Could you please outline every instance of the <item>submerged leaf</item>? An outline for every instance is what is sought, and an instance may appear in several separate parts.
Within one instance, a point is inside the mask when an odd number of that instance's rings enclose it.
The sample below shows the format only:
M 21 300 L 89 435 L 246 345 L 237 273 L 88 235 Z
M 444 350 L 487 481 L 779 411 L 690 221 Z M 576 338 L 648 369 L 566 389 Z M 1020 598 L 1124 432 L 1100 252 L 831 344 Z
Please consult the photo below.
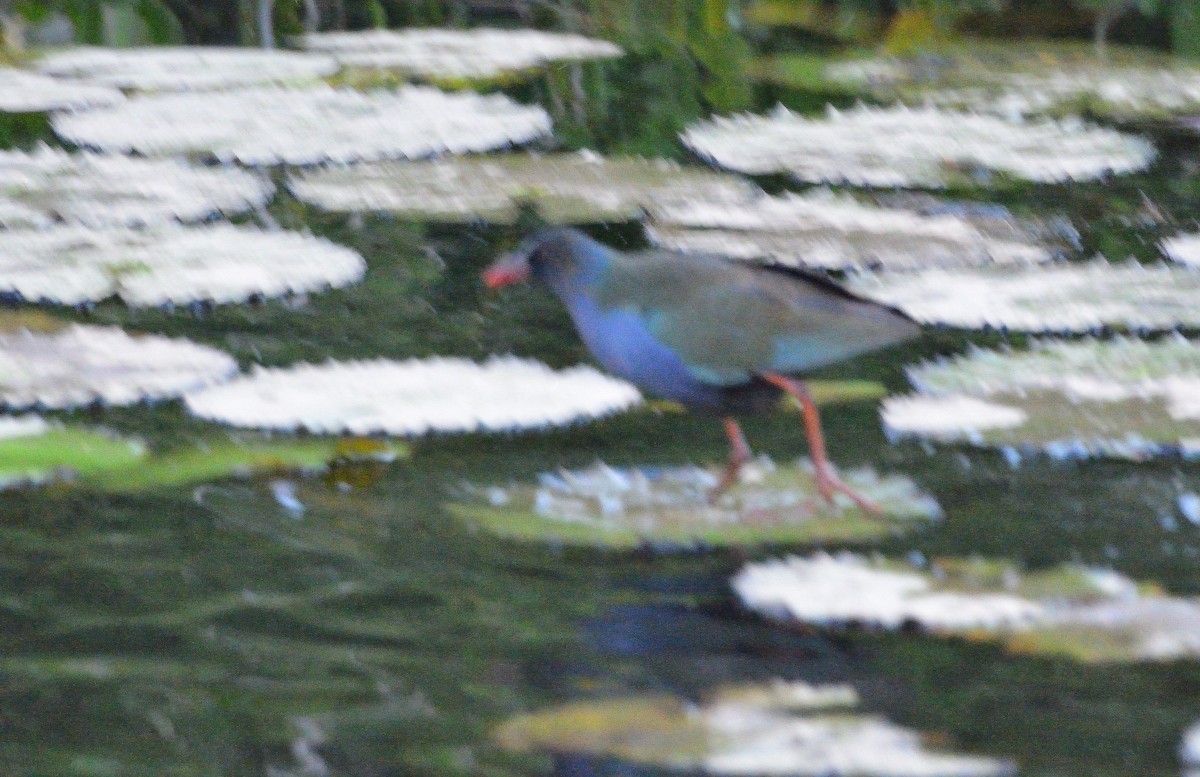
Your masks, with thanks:
M 758 190 L 738 177 L 695 168 L 684 168 L 670 161 L 629 158 L 606 159 L 590 153 L 449 158 L 420 162 L 390 162 L 321 168 L 292 174 L 287 185 L 298 198 L 328 211 L 393 211 L 404 217 L 456 221 L 479 219 L 503 223 L 515 222 L 523 203 L 534 203 L 540 217 L 551 223 L 587 223 L 636 219 L 646 210 L 655 210 L 695 200 L 728 205 L 750 199 Z
M 582 701 L 517 717 L 500 726 L 492 735 L 496 742 L 509 750 L 581 753 L 682 771 L 729 775 L 787 775 L 791 777 L 826 777 L 833 774 L 861 777 L 988 777 L 1015 773 L 1011 762 L 979 756 L 954 755 L 927 748 L 919 734 L 896 726 L 879 717 L 853 713 L 859 701 L 853 688 L 842 685 L 813 686 L 806 683 L 777 681 L 769 685 L 724 687 L 699 706 L 665 695 Z
M 919 529 L 941 515 L 936 502 L 901 475 L 880 476 L 869 468 L 842 472 L 842 477 L 853 489 L 884 507 L 884 516 L 868 514 L 840 495 L 831 505 L 818 493 L 811 466 L 806 460 L 793 467 L 777 467 L 770 459 L 761 458 L 746 467 L 740 482 L 711 504 L 707 494 L 718 482 L 719 472 L 695 468 L 615 469 L 600 463 L 587 470 L 545 473 L 536 485 L 471 487 L 468 498 L 449 505 L 452 511 L 497 534 L 525 540 L 543 540 L 573 544 L 630 547 L 644 544 L 662 548 L 686 548 L 701 545 L 749 545 L 772 542 L 812 542 L 868 540 Z

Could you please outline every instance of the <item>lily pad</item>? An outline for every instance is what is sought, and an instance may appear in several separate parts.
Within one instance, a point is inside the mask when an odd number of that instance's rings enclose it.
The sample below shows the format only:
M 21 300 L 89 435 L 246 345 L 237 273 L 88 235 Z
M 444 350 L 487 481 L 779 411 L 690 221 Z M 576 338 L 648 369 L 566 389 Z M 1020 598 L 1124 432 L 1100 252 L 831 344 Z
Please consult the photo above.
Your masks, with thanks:
M 787 173 L 802 181 L 882 187 L 940 187 L 950 185 L 988 185 L 993 174 L 1043 183 L 1093 180 L 1107 175 L 1133 172 L 1146 168 L 1156 154 L 1148 140 L 1074 120 L 1017 122 L 990 115 L 944 111 L 931 107 L 912 109 L 903 106 L 876 108 L 862 106 L 843 112 L 830 108 L 824 118 L 807 118 L 780 107 L 766 116 L 743 115 L 709 120 L 692 125 L 682 135 L 683 142 L 697 154 L 725 168 L 751 174 Z
M 303 364 L 281 369 L 260 368 L 227 384 L 188 394 L 184 400 L 189 411 L 200 417 L 242 427 L 291 431 L 301 429 L 320 434 L 365 434 L 418 435 L 430 432 L 486 432 L 553 427 L 626 410 L 641 400 L 635 387 L 585 366 L 555 371 L 536 361 L 503 356 L 482 364 L 455 358 L 396 361 L 329 362 L 319 365 Z
M 790 194 L 747 201 L 714 201 L 700 195 L 680 204 L 665 204 L 655 208 L 648 234 L 652 242 L 672 249 L 770 261 L 788 265 L 829 269 L 874 268 L 889 270 L 986 265 L 1023 265 L 1050 261 L 1055 255 L 1051 247 L 1041 241 L 1033 225 L 1023 225 L 1011 218 L 972 218 L 945 213 L 929 215 L 910 209 L 875 206 L 823 188 L 803 194 Z
M 746 201 L 757 193 L 757 188 L 740 178 L 697 168 L 686 168 L 670 161 L 633 158 L 606 159 L 589 152 L 577 154 L 523 155 L 450 158 L 419 162 L 389 162 L 318 168 L 289 175 L 288 187 L 299 199 L 329 211 L 393 211 L 405 217 L 458 221 L 478 219 L 511 224 L 518 216 L 520 202 L 536 202 L 540 217 L 555 223 L 585 223 L 636 219 L 646 210 L 655 210 L 699 199 L 718 207 Z
M 519 105 L 503 95 L 448 94 L 432 88 L 408 86 L 396 91 L 361 92 L 328 87 L 305 89 L 255 88 L 213 93 L 185 93 L 138 96 L 119 106 L 76 114 L 56 114 L 53 119 L 54 131 L 63 139 L 81 146 L 109 152 L 136 153 L 150 156 L 192 153 L 247 165 L 308 164 L 326 161 L 347 162 L 402 158 L 424 158 L 436 155 L 485 151 L 530 141 L 550 133 L 550 119 L 541 107 Z
M 319 83 L 320 79 L 336 72 L 340 67 L 333 58 L 320 54 L 231 47 L 155 46 L 157 47 L 120 49 L 95 47 L 81 47 L 48 54 L 35 64 L 40 73 L 85 83 L 138 91 L 189 91 L 219 89 L 258 84 L 281 84 Z
M 966 356 L 909 368 L 908 375 L 919 394 L 886 399 L 883 408 L 884 425 L 890 434 L 1003 446 L 1040 447 L 1057 456 L 1105 455 L 1138 458 L 1166 451 L 1191 451 L 1200 445 L 1200 344 L 1175 335 L 1153 342 L 1122 338 L 1109 341 L 1035 342 L 1028 352 L 973 350 Z
M 0 415 L 0 488 L 65 479 L 108 492 L 132 492 L 183 485 L 236 475 L 243 476 L 266 473 L 325 470 L 331 462 L 362 457 L 360 453 L 349 453 L 342 441 L 326 438 L 294 439 L 234 439 L 227 437 L 204 439 L 194 445 L 150 453 L 140 441 L 122 439 L 109 433 L 52 424 L 32 415 L 17 417 Z M 406 451 L 393 443 L 381 443 L 370 455 L 371 459 L 392 458 Z
M 616 469 L 600 463 L 587 470 L 543 474 L 536 485 L 469 487 L 466 498 L 449 506 L 453 512 L 497 534 L 518 539 L 628 548 L 646 544 L 664 548 L 685 548 L 700 545 L 749 545 L 763 543 L 804 543 L 871 540 L 922 528 L 941 516 L 937 502 L 908 479 L 897 475 L 881 476 L 866 467 L 841 473 L 845 482 L 887 511 L 881 516 L 866 513 L 841 495 L 830 505 L 818 493 L 810 464 L 806 459 L 793 466 L 779 467 L 763 456 L 745 468 L 741 481 L 710 505 L 707 493 L 719 482 L 719 471 L 695 468 Z
M 50 77 L 10 68 L 0 68 L 0 112 L 11 113 L 36 113 L 60 110 L 76 110 L 118 104 L 126 99 L 123 93 L 113 87 L 59 81 Z
M 1160 661 L 1200 657 L 1200 600 L 1165 595 L 1154 586 L 1140 585 L 1114 571 L 1070 565 L 1031 574 L 1008 562 L 977 559 L 945 559 L 923 569 L 906 563 L 845 553 L 834 555 L 819 553 L 807 558 L 797 557 L 749 564 L 734 577 L 733 588 L 746 606 L 775 619 L 828 628 L 865 627 L 888 630 L 917 627 L 937 635 L 1001 640 L 1011 651 L 1063 655 L 1087 662 Z
M 519 71 L 542 67 L 552 62 L 568 60 L 577 61 L 621 56 L 624 50 L 609 41 L 588 38 L 578 35 L 523 29 L 518 30 L 484 28 L 464 30 L 434 28 L 424 29 L 411 28 L 402 30 L 366 30 L 347 32 L 312 33 L 296 38 L 296 43 L 303 49 L 331 54 L 341 65 L 348 67 L 393 70 L 405 75 L 432 80 L 488 80 Z
M 57 331 L 34 331 L 27 329 L 0 332 L 0 405 L 13 409 L 33 407 L 52 408 L 70 408 L 98 402 L 107 405 L 127 405 L 142 401 L 172 398 L 184 392 L 227 379 L 237 372 L 237 362 L 225 353 L 181 339 L 152 335 L 132 336 L 115 327 L 72 325 Z
M 677 771 L 729 775 L 787 775 L 791 777 L 987 777 L 1014 774 L 1015 766 L 1007 761 L 987 757 L 950 754 L 925 746 L 919 733 L 898 727 L 877 716 L 854 713 L 859 698 L 851 686 L 777 682 L 768 685 L 724 687 L 699 705 L 669 696 L 649 696 L 583 701 L 519 716 L 498 727 L 492 736 L 500 746 L 510 750 L 578 753 L 610 758 Z
M 118 296 L 130 306 L 152 306 L 207 301 L 218 303 L 242 302 L 252 297 L 271 297 L 348 285 L 362 279 L 366 263 L 355 251 L 305 234 L 219 224 L 199 227 L 163 226 L 151 229 L 60 227 L 37 231 L 23 230 L 8 232 L 0 244 L 0 291 L 28 301 L 72 305 Z
M 910 273 L 861 274 L 850 278 L 849 286 L 856 293 L 899 308 L 920 322 L 969 329 L 998 329 L 1050 333 L 1084 333 L 1105 328 L 1142 332 L 1200 327 L 1200 273 L 1182 268 L 1141 265 L 1135 262 L 1117 264 L 1102 261 L 1013 268 L 928 269 Z
M 1092 46 L 1076 43 L 1023 41 L 1018 45 L 973 40 L 969 46 L 944 48 L 937 57 L 876 57 L 828 64 L 822 75 L 824 79 L 878 99 L 928 102 L 945 107 L 993 112 L 1005 115 L 1058 114 L 1083 110 L 1113 119 L 1178 115 L 1200 109 L 1200 68 L 1185 60 L 1155 55 L 1143 48 L 1112 47 L 1106 60 L 1097 57 Z
M 261 177 L 237 169 L 193 167 L 178 160 L 134 159 L 88 153 L 71 154 L 44 146 L 31 153 L 0 151 L 0 226 L 11 228 L 30 227 L 43 228 L 57 223 L 78 224 L 94 227 L 111 226 L 143 226 L 179 221 L 200 221 L 219 214 L 233 215 L 264 205 L 274 192 L 272 184 Z

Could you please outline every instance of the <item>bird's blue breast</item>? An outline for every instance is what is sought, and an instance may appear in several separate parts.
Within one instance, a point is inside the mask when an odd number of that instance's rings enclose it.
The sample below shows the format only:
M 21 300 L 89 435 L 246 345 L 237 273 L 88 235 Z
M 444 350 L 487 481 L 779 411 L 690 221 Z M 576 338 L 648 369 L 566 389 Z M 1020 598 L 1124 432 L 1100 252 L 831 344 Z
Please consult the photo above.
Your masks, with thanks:
M 707 384 L 698 379 L 679 356 L 650 333 L 642 316 L 636 311 L 620 308 L 602 308 L 590 299 L 582 296 L 572 300 L 568 307 L 582 339 L 601 364 L 610 372 L 632 382 L 648 392 L 693 408 L 717 410 L 722 406 L 723 394 L 720 387 Z

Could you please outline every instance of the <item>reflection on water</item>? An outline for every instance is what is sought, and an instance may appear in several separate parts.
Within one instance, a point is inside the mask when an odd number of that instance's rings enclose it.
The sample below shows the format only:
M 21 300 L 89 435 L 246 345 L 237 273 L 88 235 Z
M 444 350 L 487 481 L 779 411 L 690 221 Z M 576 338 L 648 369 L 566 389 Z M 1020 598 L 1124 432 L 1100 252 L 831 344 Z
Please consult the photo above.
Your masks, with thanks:
M 488 730 L 512 714 L 580 698 L 655 691 L 691 698 L 716 684 L 780 678 L 852 683 L 870 709 L 962 749 L 1017 759 L 1026 775 L 1175 775 L 1177 737 L 1200 712 L 1200 665 L 1086 667 L 1065 660 L 1004 655 L 996 646 L 904 636 L 792 633 L 739 611 L 725 581 L 745 559 L 733 551 L 671 557 L 520 545 L 475 532 L 440 508 L 461 481 L 508 483 L 560 467 L 721 462 L 726 452 L 721 428 L 709 418 L 638 413 L 564 431 L 510 436 L 430 438 L 416 442 L 412 458 L 341 487 L 310 479 L 288 494 L 304 512 L 280 504 L 269 482 L 223 482 L 135 496 L 99 495 L 64 485 L 0 495 L 0 772 L 17 775 L 293 775 L 490 774 L 651 775 L 627 764 L 562 755 L 552 759 L 504 753 L 490 743 Z M 80 319 L 191 338 L 227 349 L 244 363 L 286 364 L 303 359 L 518 353 L 563 366 L 586 358 L 557 302 L 535 289 L 485 296 L 476 280 L 479 269 L 517 236 L 515 230 L 414 225 L 376 216 L 356 221 L 315 214 L 284 198 L 271 211 L 284 226 L 304 226 L 363 252 L 370 266 L 365 284 L 294 302 L 223 308 L 198 316 L 126 309 L 109 303 Z M 1025 459 L 1014 468 L 997 453 L 885 443 L 873 402 L 857 402 L 824 414 L 834 460 L 904 472 L 938 497 L 947 517 L 942 524 L 884 545 L 887 554 L 1009 556 L 1034 568 L 1074 559 L 1160 582 L 1173 592 L 1196 593 L 1200 532 L 1178 509 L 1180 494 L 1200 492 L 1200 468 L 1176 459 L 1143 464 Z M 700 108 L 702 83 L 693 64 L 637 54 L 626 61 L 588 67 L 586 122 L 565 127 L 566 142 L 609 150 L 661 151 Z M 1018 213 L 1065 210 L 1081 229 L 1084 250 L 1151 258 L 1156 233 L 1137 220 L 1144 192 L 1162 207 L 1183 215 L 1197 183 L 1180 171 L 1196 148 L 1177 144 L 1149 174 L 1088 187 L 1008 190 L 998 198 Z M 206 428 L 172 405 L 78 415 L 162 446 L 190 439 Z M 933 331 L 917 344 L 826 370 L 825 376 L 876 379 L 900 389 L 902 364 L 965 347 L 963 336 Z M 749 420 L 746 434 L 781 461 L 803 452 L 794 415 Z M 618 246 L 642 241 L 636 224 L 595 231 Z M 552 103 L 553 82 L 536 82 L 522 90 Z

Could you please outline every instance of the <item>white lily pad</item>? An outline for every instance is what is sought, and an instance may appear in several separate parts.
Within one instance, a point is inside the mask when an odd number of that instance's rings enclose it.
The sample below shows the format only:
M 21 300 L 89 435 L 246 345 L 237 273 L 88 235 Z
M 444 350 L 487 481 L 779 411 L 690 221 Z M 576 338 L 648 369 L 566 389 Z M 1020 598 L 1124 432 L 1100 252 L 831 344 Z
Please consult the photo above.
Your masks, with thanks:
M 641 400 L 635 387 L 585 366 L 556 371 L 536 361 L 507 357 L 492 359 L 483 364 L 455 358 L 395 361 L 328 362 L 320 365 L 302 364 L 280 369 L 256 368 L 253 372 L 227 384 L 189 394 L 184 398 L 189 411 L 200 417 L 241 427 L 333 433 L 415 435 L 433 432 L 485 432 L 552 427 L 606 415 L 629 408 Z
M 588 754 L 677 771 L 724 775 L 774 775 L 794 777 L 989 777 L 1015 774 L 1015 765 L 1002 759 L 946 753 L 926 746 L 919 734 L 872 715 L 855 714 L 859 696 L 850 686 L 776 681 L 768 685 L 721 687 L 700 705 L 664 695 L 582 701 L 519 716 L 503 723 L 492 736 L 506 750 Z
M 728 169 L 753 174 L 788 173 L 803 181 L 886 187 L 940 187 L 955 183 L 981 185 L 989 182 L 985 176 L 993 173 L 1038 182 L 1082 181 L 1144 169 L 1156 155 L 1148 140 L 1075 120 L 1015 122 L 988 115 L 944 111 L 931 107 L 912 109 L 902 106 L 881 109 L 862 106 L 843 112 L 830 108 L 825 118 L 807 118 L 780 107 L 767 116 L 742 115 L 705 121 L 691 126 L 682 135 L 683 142 L 698 155 Z
M 72 305 L 118 296 L 130 306 L 154 306 L 195 302 L 236 303 L 255 297 L 273 297 L 348 285 L 362 279 L 367 264 L 356 252 L 326 240 L 299 233 L 218 224 L 196 227 L 173 225 L 140 230 L 119 227 L 103 229 L 67 226 L 35 231 L 17 230 L 6 233 L 0 244 L 0 294 L 10 294 L 27 301 Z
M 299 199 L 331 211 L 394 211 L 404 216 L 456 221 L 475 219 L 511 223 L 518 215 L 520 201 L 536 202 L 540 216 L 553 223 L 580 223 L 635 219 L 644 211 L 701 198 L 708 202 L 729 204 L 748 200 L 758 189 L 741 178 L 701 169 L 681 167 L 671 161 L 630 158 L 606 159 L 591 153 L 448 158 L 421 162 L 388 162 L 319 168 L 290 175 L 288 186 Z
M 1200 777 L 1200 722 L 1197 722 L 1184 733 L 1180 746 L 1179 755 L 1184 770 L 1183 777 Z
M 326 161 L 345 162 L 401 158 L 425 158 L 442 154 L 486 151 L 530 141 L 550 133 L 550 119 L 541 107 L 519 105 L 503 95 L 450 94 L 428 87 L 407 86 L 395 91 L 360 92 L 328 87 L 306 89 L 254 88 L 225 92 L 148 95 L 132 98 L 121 106 L 75 114 L 56 114 L 53 119 L 54 130 L 66 141 L 108 152 L 137 153 L 150 156 L 189 153 L 212 156 L 224 162 L 235 161 L 248 165 L 309 164 Z
M 656 206 L 648 233 L 652 242 L 671 249 L 770 261 L 787 265 L 831 269 L 866 268 L 901 270 L 935 266 L 1022 265 L 1051 261 L 1055 253 L 1049 246 L 1040 242 L 1033 225 L 1023 225 L 1010 218 L 974 218 L 946 213 L 928 215 L 911 209 L 873 206 L 846 195 L 820 189 L 803 194 L 788 194 L 778 197 L 761 197 L 752 201 L 713 201 L 701 195 L 683 203 Z
M 113 105 L 123 102 L 126 98 L 118 89 L 106 86 L 59 81 L 51 77 L 10 68 L 0 68 L 0 112 L 13 113 L 36 113 L 60 110 L 74 110 Z
M 1091 262 L 1012 268 L 929 269 L 910 273 L 863 274 L 850 278 L 849 287 L 857 293 L 895 307 L 923 323 L 971 329 L 991 328 L 1033 332 L 1082 333 L 1107 328 L 1135 331 L 1168 331 L 1179 327 L 1200 328 L 1200 272 L 1174 267 L 1095 261 Z
M 652 545 L 669 550 L 700 545 L 750 545 L 771 542 L 820 542 L 876 539 L 922 528 L 941 515 L 936 501 L 903 475 L 882 476 L 867 467 L 841 473 L 845 482 L 884 509 L 884 515 L 867 514 L 842 494 L 830 505 L 818 492 L 810 463 L 806 459 L 793 466 L 777 467 L 769 458 L 761 457 L 744 468 L 741 481 L 710 505 L 708 493 L 719 481 L 720 471 L 690 467 L 641 469 L 616 469 L 600 463 L 586 470 L 543 474 L 536 485 L 471 487 L 466 498 L 449 506 L 452 511 L 495 533 L 519 539 L 617 547 Z
M 1189 267 L 1200 268 L 1200 234 L 1192 233 L 1183 233 L 1164 240 L 1160 243 L 1160 251 L 1171 260 Z
M 231 47 L 157 46 L 155 47 L 122 49 L 91 47 L 82 47 L 50 53 L 36 63 L 37 70 L 45 74 L 86 83 L 129 90 L 152 91 L 190 91 L 220 89 L 249 85 L 318 83 L 319 79 L 337 72 L 339 66 L 333 58 L 322 54 Z
M 195 167 L 178 160 L 135 159 L 89 153 L 69 153 L 43 146 L 34 152 L 0 151 L 0 227 L 46 227 L 56 223 L 80 224 L 93 227 L 124 225 L 143 226 L 175 221 L 198 221 L 216 215 L 241 213 L 265 204 L 273 193 L 273 186 L 263 178 L 237 169 Z
M 622 48 L 608 41 L 588 38 L 578 35 L 523 29 L 493 29 L 483 28 L 466 30 L 409 28 L 401 30 L 372 30 L 314 33 L 298 37 L 296 41 L 301 48 L 331 54 L 342 66 L 394 70 L 407 75 L 430 79 L 459 79 L 476 80 L 493 79 L 507 73 L 541 67 L 555 61 L 600 59 L 622 56 Z
M 107 405 L 130 405 L 141 401 L 173 398 L 185 392 L 225 380 L 238 372 L 236 361 L 223 352 L 182 339 L 151 335 L 132 336 L 115 327 L 72 325 L 58 330 L 34 331 L 23 329 L 0 332 L 0 405 L 13 409 L 34 407 L 51 408 L 70 408 L 98 402 Z
M 887 399 L 883 405 L 883 421 L 889 434 L 1002 446 L 1040 447 L 1058 456 L 1105 455 L 1138 458 L 1166 451 L 1191 450 L 1200 438 L 1200 344 L 1175 335 L 1153 342 L 1124 338 L 1108 341 L 1036 342 L 1028 352 L 973 350 L 966 356 L 909 368 L 908 375 L 919 394 Z
M 996 639 L 1014 651 L 1066 655 L 1083 661 L 1102 662 L 1157 661 L 1200 657 L 1200 600 L 1165 595 L 1152 586 L 1142 586 L 1110 570 L 1068 565 L 1032 574 L 1004 561 L 943 559 L 922 570 L 906 563 L 843 553 L 836 556 L 820 553 L 806 558 L 798 557 L 748 564 L 734 577 L 733 588 L 746 606 L 778 620 L 836 629 L 855 625 L 891 631 L 915 626 L 937 635 Z

